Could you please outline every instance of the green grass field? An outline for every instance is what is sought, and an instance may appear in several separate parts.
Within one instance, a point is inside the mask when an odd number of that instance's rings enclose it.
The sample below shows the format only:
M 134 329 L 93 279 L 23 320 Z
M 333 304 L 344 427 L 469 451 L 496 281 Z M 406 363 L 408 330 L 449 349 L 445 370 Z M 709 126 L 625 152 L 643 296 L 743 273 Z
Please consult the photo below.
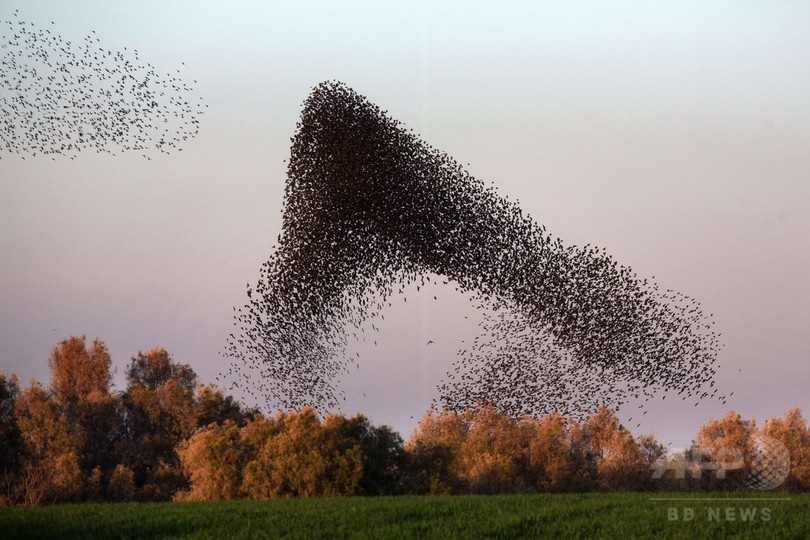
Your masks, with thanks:
M 604 494 L 591 494 L 361 498 L 342 498 L 190 503 L 146 503 L 61 505 L 32 508 L 0 508 L 0 538 L 415 538 L 754 538 L 810 539 L 810 494 L 799 495 L 774 493 L 722 494 L 652 494 L 648 493 Z M 687 507 L 695 513 L 691 521 L 684 518 Z M 714 500 L 685 500 L 687 496 Z M 679 500 L 654 500 L 669 497 Z

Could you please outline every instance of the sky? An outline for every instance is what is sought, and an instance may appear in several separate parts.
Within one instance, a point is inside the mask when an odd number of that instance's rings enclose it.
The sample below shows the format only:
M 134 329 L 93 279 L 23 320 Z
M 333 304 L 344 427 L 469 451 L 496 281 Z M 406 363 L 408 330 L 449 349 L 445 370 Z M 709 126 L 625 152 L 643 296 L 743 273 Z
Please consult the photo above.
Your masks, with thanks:
M 172 155 L 82 153 L 74 159 L 21 158 L 0 148 L 0 371 L 47 382 L 47 357 L 58 341 L 73 334 L 103 339 L 111 351 L 119 390 L 128 360 L 138 352 L 161 346 L 209 382 L 227 365 L 220 354 L 233 327 L 233 307 L 246 303 L 246 284 L 255 282 L 281 231 L 282 200 L 289 146 L 303 101 L 314 85 L 333 78 L 344 82 L 511 199 L 566 244 L 602 246 L 621 263 L 663 286 L 696 297 L 722 333 L 717 384 L 735 394 L 726 402 L 652 401 L 641 426 L 627 424 L 636 435 L 652 431 L 674 447 L 687 446 L 701 424 L 732 409 L 759 422 L 797 406 L 810 415 L 810 282 L 810 32 L 810 4 L 802 1 L 664 2 L 234 2 L 19 2 L 2 0 L 0 18 L 18 17 L 77 41 L 93 31 L 106 49 L 138 49 L 141 58 L 167 73 L 181 67 L 207 105 L 198 136 Z M 476 334 L 467 299 L 449 285 L 407 294 L 410 302 L 394 302 L 377 337 L 378 347 L 357 343 L 362 365 L 341 383 L 349 396 L 343 413 L 364 412 L 374 423 L 391 425 L 406 438 L 427 408 L 463 340 Z M 623 420 L 633 415 L 631 405 L 619 413 Z

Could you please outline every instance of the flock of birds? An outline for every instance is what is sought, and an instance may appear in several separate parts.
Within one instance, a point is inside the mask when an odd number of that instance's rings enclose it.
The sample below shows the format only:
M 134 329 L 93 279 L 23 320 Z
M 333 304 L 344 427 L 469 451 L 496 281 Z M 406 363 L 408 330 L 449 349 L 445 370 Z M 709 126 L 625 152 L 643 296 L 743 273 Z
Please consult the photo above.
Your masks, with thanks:
M 248 303 L 236 312 L 237 331 L 231 335 L 224 355 L 232 360 L 226 375 L 236 379 L 235 385 L 278 407 L 293 408 L 310 405 L 328 409 L 338 408 L 345 395 L 337 383 L 358 361 L 346 353 L 349 338 L 363 338 L 369 322 L 382 317 L 395 294 L 402 294 L 405 283 L 422 286 L 437 279 L 455 282 L 485 314 L 481 336 L 460 353 L 444 381 L 438 385 L 438 406 L 457 411 L 489 403 L 514 416 L 557 412 L 581 418 L 600 403 L 621 404 L 673 391 L 685 399 L 720 398 L 714 382 L 719 341 L 711 319 L 694 299 L 658 287 L 615 261 L 600 248 L 565 246 L 519 208 L 470 175 L 453 159 L 431 147 L 366 99 L 338 81 L 328 81 L 314 88 L 304 105 L 292 144 L 285 191 L 282 233 L 254 288 L 248 285 Z
M 305 103 L 292 144 L 285 195 L 282 235 L 255 288 L 248 286 L 248 302 L 236 315 L 238 331 L 230 336 L 225 353 L 232 360 L 228 375 L 243 375 L 232 384 L 278 407 L 337 409 L 345 395 L 336 383 L 358 360 L 345 354 L 350 337 L 363 338 L 368 321 L 380 317 L 406 284 L 416 282 L 417 289 L 438 276 L 470 294 L 475 307 L 483 311 L 482 335 L 459 353 L 451 371 L 438 386 L 438 405 L 455 411 L 490 404 L 514 416 L 555 412 L 580 417 L 608 399 L 617 407 L 631 399 L 649 398 L 663 391 L 673 391 L 685 398 L 720 397 L 714 382 L 719 341 L 712 322 L 694 299 L 658 287 L 618 264 L 601 249 L 563 245 L 519 208 L 467 173 L 456 161 L 426 144 L 376 106 L 341 83 L 333 81 L 316 86 Z M 137 50 L 112 51 L 92 34 L 75 44 L 51 30 L 18 19 L 18 13 L 4 22 L 0 51 L 0 137 L 6 151 L 22 156 L 72 157 L 89 148 L 102 153 L 182 151 L 184 142 L 198 134 L 199 118 L 207 107 L 179 73 L 160 75 L 154 66 L 140 60 Z
M 73 158 L 81 151 L 92 150 L 113 155 L 127 151 L 138 151 L 149 160 L 151 150 L 166 153 L 183 150 L 184 143 L 198 134 L 200 117 L 207 106 L 202 98 L 194 95 L 194 84 L 183 80 L 178 69 L 175 74 L 161 74 L 150 64 L 141 61 L 137 50 L 114 51 L 103 46 L 94 33 L 77 42 L 65 39 L 51 27 L 41 28 L 20 19 L 16 10 L 12 18 L 3 21 L 3 31 L 0 37 L 0 139 L 5 150 L 23 157 L 42 155 L 51 157 L 62 156 Z

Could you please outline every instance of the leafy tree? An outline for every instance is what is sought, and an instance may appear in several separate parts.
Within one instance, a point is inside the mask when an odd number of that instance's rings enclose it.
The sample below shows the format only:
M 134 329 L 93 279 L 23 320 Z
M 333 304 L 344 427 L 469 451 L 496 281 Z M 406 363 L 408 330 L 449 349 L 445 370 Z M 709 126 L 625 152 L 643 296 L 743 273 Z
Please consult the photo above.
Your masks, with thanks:
M 650 466 L 665 456 L 667 452 L 666 448 L 658 439 L 654 434 L 648 434 L 640 436 L 638 443 L 644 465 Z
M 184 473 L 190 484 L 190 489 L 178 492 L 174 498 L 178 500 L 227 500 L 241 497 L 242 471 L 248 456 L 248 449 L 242 440 L 239 427 L 232 421 L 228 420 L 223 424 L 210 423 L 205 429 L 196 433 L 190 438 L 180 443 L 178 453 Z
M 654 434 L 647 434 L 641 436 L 638 441 L 638 445 L 641 456 L 641 460 L 643 472 L 641 473 L 643 480 L 640 484 L 640 488 L 649 489 L 653 489 L 663 485 L 659 482 L 655 481 L 652 477 L 653 469 L 653 465 L 661 460 L 666 458 L 667 454 L 667 449 L 658 439 Z
M 62 341 L 53 350 L 49 358 L 48 363 L 51 376 L 50 387 L 57 402 L 61 404 L 70 415 L 77 404 L 83 401 L 94 401 L 109 395 L 109 389 L 111 378 L 110 368 L 111 359 L 105 344 L 96 338 L 88 349 L 85 336 L 78 337 L 72 336 Z
M 363 457 L 363 474 L 359 484 L 359 495 L 394 495 L 402 492 L 405 461 L 405 452 L 402 437 L 388 426 L 372 426 L 366 418 L 362 417 L 365 424 L 359 440 L 360 447 Z
M 171 381 L 192 394 L 197 383 L 197 377 L 193 370 L 188 365 L 175 363 L 167 351 L 162 348 L 154 348 L 146 353 L 140 352 L 132 359 L 127 371 L 126 376 L 129 387 L 139 386 L 152 390 L 157 390 Z
M 248 497 L 258 499 L 277 497 L 350 495 L 355 493 L 361 478 L 363 462 L 359 445 L 350 443 L 333 428 L 330 422 L 324 427 L 313 409 L 305 408 L 298 412 L 280 413 L 274 423 L 280 428 L 264 441 L 251 461 L 245 466 L 243 488 Z
M 48 389 L 35 382 L 21 391 L 15 376 L 0 375 L 0 505 L 87 500 L 192 500 L 412 493 L 477 493 L 584 490 L 596 487 L 608 490 L 688 487 L 688 483 L 670 478 L 653 484 L 650 468 L 666 451 L 653 434 L 634 439 L 610 408 L 601 407 L 581 423 L 556 415 L 515 421 L 490 406 L 466 412 L 428 411 L 406 443 L 388 426 L 375 426 L 364 416 L 331 415 L 322 420 L 311 407 L 266 418 L 253 409 L 247 409 L 214 385 L 201 385 L 190 366 L 176 363 L 165 349 L 156 348 L 134 357 L 127 369 L 127 390 L 119 394 L 110 393 L 110 359 L 105 344 L 97 339 L 87 348 L 85 336 L 63 339 L 48 357 L 52 380 Z M 810 489 L 810 429 L 799 408 L 768 420 L 760 430 L 733 411 L 700 427 L 691 452 L 720 470 L 704 475 L 692 488 L 742 488 L 756 452 L 755 434 L 782 440 L 791 456 L 791 471 L 785 486 L 793 490 Z M 683 472 L 701 472 L 685 453 L 679 456 Z
M 134 478 L 134 472 L 128 467 L 118 463 L 110 476 L 107 493 L 109 498 L 113 501 L 131 501 L 136 499 L 137 493 L 137 489 Z
M 188 365 L 174 363 L 166 349 L 156 348 L 146 353 L 139 352 L 132 360 L 127 372 L 127 388 L 123 396 L 123 404 L 125 420 L 123 437 L 118 446 L 121 463 L 133 471 L 140 498 L 146 500 L 169 500 L 175 492 L 185 486 L 179 460 L 175 449 L 181 441 L 191 436 L 197 426 L 197 414 L 194 391 L 197 381 L 196 375 Z
M 406 455 L 406 491 L 413 493 L 441 494 L 465 491 L 466 486 L 458 457 L 468 430 L 468 424 L 461 415 L 451 411 L 438 411 L 430 410 L 424 416 L 405 445 Z
M 269 438 L 279 433 L 283 430 L 284 415 L 279 415 L 275 418 L 271 417 L 266 417 L 260 414 L 256 414 L 243 426 L 240 432 L 241 439 L 248 448 L 251 456 L 255 457 L 259 450 Z
M 722 419 L 713 419 L 700 427 L 692 451 L 692 460 L 697 462 L 698 452 L 702 461 L 707 461 L 717 468 L 702 476 L 701 487 L 716 489 L 744 489 L 747 474 L 750 469 L 754 448 L 753 436 L 756 428 L 754 420 L 744 421 L 739 414 L 730 410 Z
M 77 500 L 81 494 L 83 486 L 80 460 L 81 436 L 73 430 L 67 417 L 61 413 L 55 399 L 38 383 L 33 383 L 18 394 L 15 404 L 17 415 L 17 425 L 22 437 L 24 447 L 21 466 L 22 474 L 19 497 L 27 504 L 33 505 L 43 501 L 66 501 Z
M 50 373 L 50 391 L 79 443 L 79 459 L 87 490 L 87 495 L 93 498 L 100 498 L 103 490 L 102 480 L 104 475 L 112 471 L 116 463 L 115 455 L 111 450 L 112 443 L 121 436 L 122 418 L 119 399 L 110 393 L 111 373 L 111 359 L 105 343 L 96 338 L 88 348 L 86 337 L 71 336 L 61 341 L 52 351 L 48 361 Z
M 788 451 L 790 458 L 790 471 L 784 484 L 784 488 L 794 491 L 810 489 L 810 429 L 799 408 L 795 408 L 788 411 L 781 417 L 774 417 L 767 420 L 758 433 L 773 438 L 782 442 Z
M 15 401 L 19 392 L 19 388 L 16 376 L 12 373 L 10 376 L 0 373 L 0 506 L 11 504 L 14 500 L 14 490 L 18 482 L 16 477 L 19 470 L 21 457 L 23 449 L 23 443 L 17 422 Z
M 204 385 L 200 384 L 197 388 L 196 417 L 198 427 L 205 427 L 212 423 L 220 425 L 230 421 L 240 426 L 244 426 L 251 417 L 259 412 L 255 409 L 246 409 L 231 396 L 225 396 L 220 388 L 213 384 Z
M 404 482 L 405 492 L 412 494 L 442 495 L 462 492 L 461 480 L 453 473 L 455 458 L 452 448 L 445 444 L 433 444 L 418 440 L 406 442 L 406 452 Z
M 639 447 L 630 432 L 622 426 L 614 410 L 602 405 L 582 423 L 583 441 L 587 449 L 587 454 L 593 461 L 595 468 L 597 485 L 604 489 L 640 489 L 651 474 L 645 463 Z
M 556 492 L 569 490 L 573 488 L 574 464 L 569 438 L 570 422 L 557 413 L 536 419 L 526 419 L 523 423 L 524 428 L 528 433 L 528 443 L 526 447 L 527 469 L 527 474 L 530 484 L 541 491 L 550 492 Z
M 458 450 L 459 471 L 470 491 L 474 493 L 498 493 L 518 491 L 524 491 L 526 487 L 521 473 L 523 468 L 524 443 L 520 439 L 520 431 L 513 420 L 495 408 L 486 406 L 464 414 L 467 425 L 465 436 Z
M 347 451 L 354 447 L 358 448 L 362 457 L 362 475 L 357 486 L 357 495 L 392 495 L 400 492 L 402 488 L 402 477 L 405 457 L 402 438 L 387 426 L 374 426 L 362 413 L 350 418 L 336 415 L 332 415 L 326 418 L 323 425 L 333 446 L 343 451 Z
M 12 374 L 10 376 L 0 373 L 0 439 L 2 446 L 0 446 L 0 474 L 12 471 L 17 465 L 22 446 L 22 442 L 16 419 L 16 413 L 15 400 L 19 391 L 16 375 Z
M 156 348 L 133 358 L 126 371 L 127 387 L 125 393 L 111 394 L 110 356 L 104 343 L 96 338 L 88 347 L 85 335 L 61 340 L 49 356 L 50 384 L 48 390 L 36 382 L 21 392 L 14 376 L 0 375 L 0 504 L 104 499 L 123 500 L 168 500 L 187 484 L 177 450 L 183 448 L 188 464 L 187 473 L 201 486 L 192 457 L 199 463 L 199 440 L 192 437 L 196 431 L 207 426 L 221 426 L 223 432 L 239 434 L 237 448 L 253 448 L 249 439 L 261 430 L 239 430 L 258 412 L 244 407 L 214 385 L 199 385 L 195 373 L 188 365 L 176 363 L 164 349 Z M 236 492 L 222 484 L 223 496 L 235 496 Z M 212 460 L 218 450 L 227 450 L 223 444 L 210 449 Z

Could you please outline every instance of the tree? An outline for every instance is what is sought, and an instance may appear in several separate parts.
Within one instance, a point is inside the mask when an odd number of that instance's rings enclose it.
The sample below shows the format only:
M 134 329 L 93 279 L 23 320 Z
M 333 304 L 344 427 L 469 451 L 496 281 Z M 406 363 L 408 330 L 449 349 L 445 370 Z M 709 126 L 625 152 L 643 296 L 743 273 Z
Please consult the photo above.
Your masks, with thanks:
M 23 480 L 20 485 L 23 491 L 18 495 L 27 504 L 37 504 L 44 499 L 55 502 L 76 500 L 81 494 L 83 486 L 80 460 L 81 436 L 73 430 L 66 416 L 59 411 L 58 403 L 37 383 L 33 383 L 18 394 L 15 404 L 17 415 L 17 422 L 24 446 L 22 461 Z
M 204 429 L 196 433 L 190 438 L 180 443 L 177 451 L 185 475 L 190 485 L 190 489 L 178 492 L 175 496 L 175 500 L 225 500 L 239 498 L 242 494 L 242 471 L 248 456 L 248 450 L 242 440 L 239 428 L 231 419 L 222 424 L 211 423 Z
M 0 373 L 0 474 L 13 471 L 17 465 L 19 456 L 21 452 L 22 442 L 17 423 L 15 402 L 19 389 L 16 375 L 12 374 L 10 376 Z
M 349 418 L 332 414 L 324 420 L 323 427 L 327 432 L 332 445 L 347 450 L 354 446 L 359 448 L 362 458 L 362 475 L 357 486 L 357 495 L 393 495 L 402 491 L 402 477 L 405 457 L 402 438 L 387 426 L 376 427 L 361 413 Z
M 231 396 L 225 396 L 220 388 L 213 384 L 204 385 L 200 384 L 197 388 L 196 415 L 198 427 L 205 427 L 212 423 L 220 425 L 228 421 L 234 422 L 240 427 L 245 425 L 248 419 L 258 413 L 257 409 L 246 409 Z
M 127 388 L 123 396 L 124 417 L 124 436 L 118 445 L 121 463 L 133 471 L 140 498 L 146 500 L 169 500 L 175 492 L 185 486 L 179 460 L 175 450 L 179 443 L 192 435 L 198 424 L 194 392 L 197 381 L 196 373 L 187 365 L 175 363 L 165 349 L 156 348 L 144 353 L 140 352 L 132 360 L 127 372 Z
M 783 487 L 789 490 L 796 491 L 810 489 L 810 429 L 799 408 L 795 408 L 788 411 L 781 417 L 775 417 L 768 419 L 758 433 L 780 441 L 788 451 L 790 459 L 790 471 Z
M 74 417 L 67 417 L 72 427 L 76 432 L 81 442 L 80 453 L 80 462 L 83 473 L 88 480 L 89 495 L 97 498 L 103 494 L 104 487 L 102 478 L 107 478 L 112 473 L 119 461 L 119 457 L 115 451 L 116 444 L 123 436 L 123 404 L 118 396 L 109 394 L 95 397 L 91 400 L 80 402 L 73 407 Z
M 245 465 L 243 487 L 248 497 L 256 499 L 279 497 L 295 497 L 347 495 L 355 493 L 361 478 L 363 461 L 359 445 L 353 444 L 338 435 L 331 425 L 323 426 L 313 409 L 305 408 L 298 412 L 280 413 L 275 420 L 276 429 L 262 444 L 251 461 Z
M 170 381 L 173 381 L 192 393 L 197 382 L 197 377 L 193 370 L 188 365 L 175 363 L 168 352 L 162 348 L 154 348 L 146 353 L 140 352 L 132 359 L 126 374 L 127 381 L 129 386 L 141 386 L 155 391 Z
M 643 461 L 646 466 L 651 466 L 665 456 L 667 452 L 666 448 L 653 433 L 640 436 L 638 443 L 641 455 Z
M 513 420 L 493 407 L 487 406 L 466 412 L 467 430 L 458 452 L 459 471 L 473 493 L 498 493 L 524 491 L 526 487 L 521 474 L 524 445 L 520 438 L 520 431 Z
M 361 417 L 365 423 L 359 439 L 359 443 L 363 458 L 363 474 L 359 484 L 359 494 L 366 495 L 394 495 L 402 492 L 405 461 L 405 452 L 402 437 L 388 426 L 376 426 L 370 425 L 365 417 L 359 415 L 354 418 Z
M 137 495 L 137 489 L 134 478 L 134 472 L 128 467 L 118 463 L 112 472 L 109 479 L 107 492 L 110 500 L 117 501 L 131 501 L 135 499 Z
M 587 450 L 587 454 L 593 462 L 595 466 L 597 484 L 604 489 L 640 489 L 650 476 L 649 470 L 643 459 L 640 449 L 633 437 L 621 424 L 614 410 L 602 405 L 582 423 L 583 441 Z
M 527 475 L 530 484 L 541 491 L 556 492 L 572 489 L 573 467 L 574 463 L 569 438 L 569 422 L 559 414 L 551 414 L 538 419 L 525 419 L 522 424 L 527 433 L 528 443 L 526 447 L 527 469 Z
M 53 350 L 48 360 L 48 364 L 51 375 L 50 387 L 57 402 L 61 404 L 70 414 L 72 408 L 81 401 L 94 401 L 108 395 L 111 377 L 110 371 L 111 359 L 105 344 L 96 338 L 88 349 L 85 336 L 78 337 L 72 336 L 62 341 Z
M 754 447 L 753 435 L 756 429 L 755 422 L 743 420 L 739 414 L 734 411 L 730 410 L 722 419 L 713 419 L 700 427 L 692 451 L 692 460 L 697 462 L 698 454 L 701 460 L 705 462 L 704 468 L 709 469 L 710 475 L 703 475 L 702 487 L 729 489 L 744 489 L 747 474 L 750 469 Z
M 673 482 L 667 482 L 663 484 L 653 479 L 654 465 L 667 457 L 667 449 L 658 439 L 653 433 L 640 436 L 638 441 L 638 445 L 641 457 L 642 466 L 644 470 L 643 476 L 644 480 L 641 487 L 648 489 L 653 489 L 665 485 L 671 486 Z
M 17 474 L 19 470 L 23 444 L 17 421 L 15 401 L 19 392 L 19 388 L 16 376 L 12 373 L 10 376 L 0 373 L 0 507 L 14 502 L 14 489 L 18 482 Z
M 185 490 L 177 496 L 191 498 L 234 498 L 239 491 L 227 482 L 215 488 L 208 479 L 217 477 L 212 468 L 216 462 L 227 463 L 231 450 L 226 450 L 222 437 L 232 436 L 258 412 L 254 409 L 247 409 L 212 384 L 202 386 L 190 365 L 177 363 L 164 348 L 155 348 L 145 353 L 139 352 L 131 361 L 126 371 L 127 387 L 122 400 L 124 423 L 123 436 L 117 446 L 121 464 L 132 472 L 139 498 L 145 500 L 168 500 L 181 490 Z M 206 441 L 217 446 L 209 453 L 201 447 Z M 241 451 L 241 445 L 232 448 L 237 454 Z M 233 480 L 238 485 L 242 481 L 238 478 Z M 224 429 L 212 429 L 219 425 Z M 223 456 L 216 452 L 227 452 Z
M 421 494 L 441 494 L 465 491 L 466 487 L 458 457 L 461 446 L 467 434 L 468 425 L 461 415 L 451 411 L 439 411 L 430 410 L 424 416 L 405 445 L 406 457 L 406 472 L 405 477 L 406 491 Z
M 50 390 L 59 408 L 79 442 L 79 461 L 87 485 L 89 497 L 99 498 L 103 489 L 102 477 L 112 471 L 116 463 L 115 454 L 111 451 L 114 441 L 121 437 L 122 419 L 119 400 L 110 393 L 111 371 L 111 359 L 104 341 L 96 339 L 87 348 L 85 336 L 71 336 L 61 341 L 52 351 L 48 361 L 50 373 Z
M 104 343 L 96 338 L 88 348 L 86 337 L 64 338 L 52 351 L 49 358 L 50 384 L 48 390 L 36 382 L 20 392 L 15 376 L 0 376 L 0 504 L 109 499 L 118 500 L 170 500 L 175 493 L 188 486 L 177 450 L 182 450 L 188 475 L 200 491 L 203 483 L 198 465 L 208 459 L 212 466 L 224 467 L 232 445 L 230 441 L 220 442 L 210 433 L 193 438 L 194 433 L 205 426 L 222 428 L 219 432 L 238 435 L 234 449 L 253 449 L 251 437 L 269 433 L 254 429 L 239 430 L 257 411 L 245 408 L 214 385 L 198 385 L 196 374 L 188 365 L 176 363 L 164 349 L 156 348 L 133 358 L 127 369 L 127 387 L 124 393 L 111 393 L 110 357 Z M 242 479 L 238 478 L 230 486 L 219 478 L 219 498 L 236 496 Z M 200 450 L 204 435 L 210 438 L 211 448 Z M 221 450 L 226 456 L 216 456 Z

